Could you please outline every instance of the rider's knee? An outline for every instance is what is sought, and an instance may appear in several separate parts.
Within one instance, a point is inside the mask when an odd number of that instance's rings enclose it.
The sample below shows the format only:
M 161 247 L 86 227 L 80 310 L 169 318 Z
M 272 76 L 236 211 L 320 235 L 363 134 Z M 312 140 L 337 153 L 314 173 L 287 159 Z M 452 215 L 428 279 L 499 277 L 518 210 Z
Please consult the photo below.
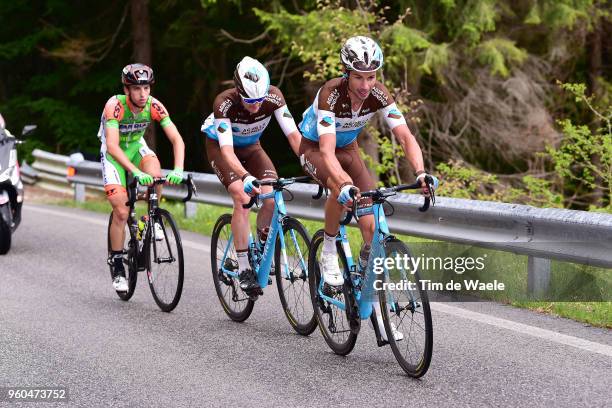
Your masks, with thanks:
M 129 207 L 128 207 L 124 205 L 122 206 L 117 206 L 113 208 L 113 218 L 119 222 L 122 223 L 128 222 L 127 221 L 129 214 Z

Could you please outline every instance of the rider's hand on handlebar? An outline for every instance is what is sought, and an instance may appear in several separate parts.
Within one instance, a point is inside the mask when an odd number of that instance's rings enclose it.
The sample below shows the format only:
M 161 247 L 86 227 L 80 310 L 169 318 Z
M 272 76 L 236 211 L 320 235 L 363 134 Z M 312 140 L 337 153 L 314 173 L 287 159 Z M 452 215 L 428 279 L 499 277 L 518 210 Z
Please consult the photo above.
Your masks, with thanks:
M 134 177 L 137 179 L 139 184 L 148 186 L 153 184 L 154 181 L 152 176 L 147 173 L 141 171 L 137 169 L 132 172 Z
M 169 184 L 176 185 L 181 184 L 183 180 L 183 169 L 179 167 L 175 167 L 174 170 L 169 173 L 168 174 L 166 178 Z
M 250 195 L 250 196 L 254 196 L 261 193 L 260 188 L 253 183 L 256 181 L 256 178 L 249 174 L 248 174 L 243 178 L 244 188 L 244 192 Z
M 429 177 L 433 182 L 430 186 L 434 191 L 438 188 L 439 182 L 439 181 L 436 177 L 429 174 L 425 172 L 421 172 L 423 173 L 418 174 L 416 178 L 417 181 L 420 181 L 422 188 L 422 195 L 426 197 L 429 197 L 429 190 L 427 187 L 426 178 Z
M 358 188 L 351 184 L 347 184 L 341 188 L 338 197 L 337 201 L 342 205 L 350 209 L 350 205 L 351 207 L 354 199 L 358 198 L 359 192 Z

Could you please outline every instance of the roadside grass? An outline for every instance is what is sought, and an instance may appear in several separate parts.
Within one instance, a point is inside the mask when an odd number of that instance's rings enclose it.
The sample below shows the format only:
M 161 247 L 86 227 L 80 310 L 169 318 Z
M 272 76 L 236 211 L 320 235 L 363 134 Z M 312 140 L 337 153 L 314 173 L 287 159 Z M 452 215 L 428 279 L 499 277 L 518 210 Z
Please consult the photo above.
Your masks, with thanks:
M 439 242 L 411 236 L 397 235 L 399 239 L 409 244 L 413 257 L 444 258 L 481 258 L 485 266 L 482 270 L 473 269 L 459 274 L 457 263 L 449 274 L 448 268 L 429 268 L 421 271 L 421 279 L 430 279 L 434 282 L 477 280 L 484 282 L 502 281 L 505 286 L 504 291 L 478 291 L 477 297 L 568 318 L 600 327 L 612 328 L 612 270 L 558 261 L 551 261 L 551 279 L 549 293 L 544 297 L 534 299 L 527 296 L 527 256 L 466 245 Z M 170 211 L 181 229 L 210 236 L 216 221 L 220 215 L 231 212 L 230 208 L 198 203 L 195 218 L 184 218 L 184 206 L 180 203 L 162 199 L 161 207 Z M 97 212 L 110 213 L 111 207 L 107 202 L 98 200 L 79 203 L 68 199 L 53 202 L 53 204 L 84 209 Z M 358 257 L 361 241 L 361 236 L 358 229 L 350 227 L 348 231 L 354 258 Z M 323 222 L 300 219 L 311 235 L 323 227 Z M 138 202 L 137 213 L 143 215 L 147 208 L 144 202 Z M 254 231 L 256 214 L 251 212 L 250 221 Z M 463 291 L 462 294 L 477 294 Z

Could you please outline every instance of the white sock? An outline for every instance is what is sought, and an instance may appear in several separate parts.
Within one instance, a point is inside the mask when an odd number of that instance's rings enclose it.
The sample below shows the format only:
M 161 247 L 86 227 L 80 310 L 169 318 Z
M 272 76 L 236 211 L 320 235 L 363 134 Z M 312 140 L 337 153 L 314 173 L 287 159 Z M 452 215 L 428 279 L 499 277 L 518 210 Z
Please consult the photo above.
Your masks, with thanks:
M 239 267 L 239 271 L 243 271 L 247 269 L 250 269 L 250 266 L 248 258 L 248 250 L 242 251 L 237 251 L 239 250 L 236 251 L 237 255 L 237 259 Z
M 324 232 L 324 241 L 323 245 L 322 252 L 335 254 L 337 252 L 336 245 L 336 237 L 335 235 L 331 236 L 327 235 L 328 234 Z

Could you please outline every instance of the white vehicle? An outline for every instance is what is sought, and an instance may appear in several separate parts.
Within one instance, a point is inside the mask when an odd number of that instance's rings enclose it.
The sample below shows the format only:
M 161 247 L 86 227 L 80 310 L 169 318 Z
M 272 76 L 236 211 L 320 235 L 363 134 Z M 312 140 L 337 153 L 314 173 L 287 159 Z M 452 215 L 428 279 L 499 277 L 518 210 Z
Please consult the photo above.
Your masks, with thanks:
M 9 250 L 11 245 L 11 236 L 18 226 L 21 219 L 21 209 L 23 201 L 23 189 L 17 157 L 16 145 L 23 142 L 15 138 L 5 127 L 5 122 L 0 114 L 0 255 L 6 254 Z M 36 129 L 36 125 L 28 125 L 23 128 L 22 137 Z

